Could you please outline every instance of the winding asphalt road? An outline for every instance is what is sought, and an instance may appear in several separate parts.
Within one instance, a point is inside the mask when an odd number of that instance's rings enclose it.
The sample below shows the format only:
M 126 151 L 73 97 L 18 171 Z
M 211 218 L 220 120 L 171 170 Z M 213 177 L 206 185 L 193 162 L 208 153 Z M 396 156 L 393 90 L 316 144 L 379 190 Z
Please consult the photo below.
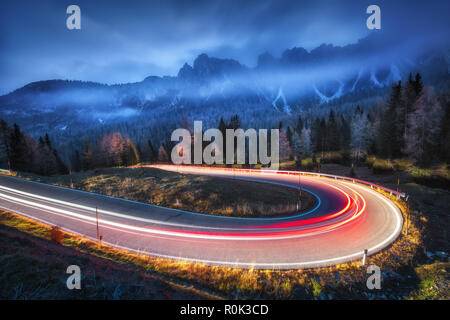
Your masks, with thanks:
M 269 218 L 238 218 L 214 216 L 161 207 L 70 189 L 32 182 L 0 174 L 0 207 L 93 239 L 97 238 L 96 207 L 98 207 L 99 227 L 104 243 L 128 250 L 171 259 L 194 261 L 214 265 L 247 268 L 291 269 L 332 265 L 362 258 L 364 248 L 371 254 L 378 252 L 393 242 L 400 233 L 403 222 L 401 212 L 392 201 L 368 187 L 346 181 L 281 172 L 234 170 L 216 168 L 158 165 L 159 169 L 247 180 L 283 185 L 298 188 L 300 183 L 302 189 L 313 194 L 317 200 L 316 206 L 309 211 L 287 217 Z

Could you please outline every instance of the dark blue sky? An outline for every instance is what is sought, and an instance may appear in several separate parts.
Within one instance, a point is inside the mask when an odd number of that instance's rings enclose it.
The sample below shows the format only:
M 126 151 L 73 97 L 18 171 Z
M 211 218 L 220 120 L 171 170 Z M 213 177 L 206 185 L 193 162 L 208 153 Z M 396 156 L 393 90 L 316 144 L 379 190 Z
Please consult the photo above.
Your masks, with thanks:
M 104 83 L 118 83 L 140 81 L 148 75 L 175 75 L 184 62 L 192 63 L 197 55 L 204 52 L 212 56 L 234 58 L 249 66 L 254 66 L 258 55 L 266 50 L 277 56 L 286 48 L 301 46 L 309 50 L 323 43 L 338 45 L 353 43 L 372 32 L 366 28 L 365 22 L 368 15 L 364 12 L 369 4 L 378 4 L 381 8 L 383 32 L 405 39 L 438 41 L 448 37 L 449 27 L 448 17 L 449 1 L 381 1 L 351 0 L 347 1 L 251 0 L 215 0 L 175 1 L 168 0 L 152 1 L 47 0 L 31 1 L 19 0 L 7 1 L 1 0 L 0 8 L 0 95 L 33 81 L 48 79 L 73 79 L 97 81 Z M 80 5 L 82 16 L 82 30 L 66 30 L 66 7 L 71 4 Z

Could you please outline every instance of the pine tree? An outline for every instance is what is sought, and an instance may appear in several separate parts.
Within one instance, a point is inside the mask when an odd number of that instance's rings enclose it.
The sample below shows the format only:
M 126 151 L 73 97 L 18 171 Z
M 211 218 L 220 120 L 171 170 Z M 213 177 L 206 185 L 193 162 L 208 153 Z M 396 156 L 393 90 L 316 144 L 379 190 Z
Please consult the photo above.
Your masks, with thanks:
M 339 134 L 338 134 L 340 138 L 340 145 L 341 149 L 349 149 L 351 141 L 351 128 L 349 122 L 343 115 L 341 115 L 340 120 L 340 125 Z
M 228 127 L 235 130 L 239 128 L 241 128 L 241 124 L 239 116 L 237 114 L 233 116 L 232 116 L 230 120 L 230 123 Z
M 127 159 L 127 150 L 125 141 L 119 132 L 115 132 L 108 137 L 105 144 L 106 149 L 106 153 L 108 157 L 109 161 L 109 166 L 119 166 L 126 165 Z
M 127 158 L 126 165 L 134 165 L 138 163 L 140 158 L 136 148 L 132 141 L 129 139 L 128 138 L 126 142 L 127 148 Z
M 35 155 L 36 166 L 38 173 L 44 175 L 48 175 L 50 170 L 49 168 L 50 162 L 48 158 L 49 151 L 47 145 L 41 135 L 38 140 L 38 146 L 37 151 Z
M 10 150 L 10 155 L 11 169 L 21 171 L 31 171 L 32 167 L 32 156 L 28 148 L 26 141 L 25 136 L 21 131 L 18 125 L 15 123 L 12 131 L 10 135 L 10 143 L 11 141 Z
M 398 119 L 400 128 L 402 130 L 403 140 L 403 145 L 408 133 L 408 127 L 407 120 L 410 113 L 414 111 L 413 108 L 417 99 L 416 91 L 415 86 L 415 82 L 413 78 L 412 73 L 410 73 L 407 81 L 403 90 L 403 101 L 404 103 L 400 106 L 402 107 L 399 111 L 399 115 Z
M 6 122 L 2 119 L 0 119 L 0 161 L 1 161 L 4 168 L 9 168 L 10 162 L 10 148 L 11 140 L 10 142 L 11 129 Z
M 440 123 L 439 142 L 439 151 L 440 159 L 446 163 L 450 163 L 450 101 L 447 101 L 444 113 Z
M 223 139 L 223 147 L 224 145 L 222 152 L 222 162 L 225 163 L 226 163 L 226 132 L 227 126 L 225 122 L 221 116 L 219 123 L 218 129 L 221 131 Z M 190 161 L 193 162 L 193 158 Z M 193 156 L 193 155 L 190 156 L 194 157 Z M 193 152 L 191 153 L 193 154 Z
M 50 150 L 52 150 L 52 147 L 49 136 L 46 132 L 45 137 L 45 143 L 49 149 Z
M 304 156 L 309 156 L 311 153 L 311 130 L 304 127 L 301 132 L 300 141 L 300 145 Z
M 84 140 L 82 152 L 82 169 L 86 171 L 87 170 L 93 169 L 94 165 L 93 156 L 92 150 L 88 139 L 86 137 Z
M 309 129 L 303 128 L 300 135 L 295 131 L 294 132 L 292 138 L 292 142 L 291 147 L 293 156 L 297 163 L 298 164 L 300 163 L 301 159 L 310 155 L 311 153 L 311 130 Z
M 62 174 L 66 174 L 68 173 L 68 169 L 67 167 L 60 157 L 56 150 L 57 149 L 53 149 L 52 151 L 56 161 L 56 173 Z
M 439 148 L 439 126 L 442 114 L 442 108 L 433 91 L 430 87 L 425 87 L 421 96 L 417 101 L 414 110 L 415 110 L 408 118 L 408 124 L 410 128 L 407 138 L 405 151 L 409 157 L 417 161 L 419 165 L 427 166 L 434 160 Z
M 41 159 L 44 163 L 41 167 L 45 168 L 44 169 L 42 174 L 47 175 L 51 175 L 59 172 L 60 161 L 57 158 L 56 150 L 55 152 L 53 149 L 48 135 L 46 132 L 43 149 L 42 150 L 43 154 Z
M 422 78 L 420 74 L 421 73 L 417 73 L 415 77 L 414 85 L 415 89 L 415 92 L 417 97 L 421 96 L 422 92 L 424 87 L 422 82 Z
M 158 151 L 158 161 L 164 163 L 169 162 L 169 158 L 165 148 L 163 145 L 161 145 Z
M 302 129 L 304 128 L 304 124 L 303 120 L 301 116 L 299 116 L 298 119 L 297 123 L 296 128 L 295 128 L 299 135 L 300 134 L 301 134 Z
M 298 131 L 294 131 L 292 138 L 292 142 L 291 147 L 293 156 L 297 163 L 298 164 L 299 164 L 302 158 L 302 147 L 300 135 L 296 132 Z
M 287 137 L 287 139 L 290 145 L 292 145 L 292 131 L 290 126 L 288 126 L 287 129 L 286 133 Z
M 379 117 L 376 117 L 372 116 L 370 112 L 368 112 L 367 117 L 368 124 L 370 133 L 369 135 L 368 142 L 368 154 L 379 154 L 378 147 L 378 137 L 376 132 L 379 127 L 380 120 Z
M 399 127 L 398 115 L 400 114 L 399 110 L 401 107 L 402 86 L 400 81 L 395 85 L 393 86 L 388 104 L 381 118 L 379 129 L 379 137 L 380 151 L 381 155 L 391 158 L 395 156 L 399 156 L 402 144 L 401 131 L 402 128 Z
M 330 110 L 327 126 L 328 137 L 326 147 L 325 145 L 325 150 L 328 151 L 336 151 L 340 150 L 340 137 L 339 128 L 335 118 L 334 110 Z
M 312 142 L 313 148 L 315 153 L 322 153 L 326 151 L 325 147 L 327 143 L 327 126 L 325 120 L 322 118 L 315 118 L 312 125 Z
M 151 162 L 151 163 L 156 161 L 158 156 L 158 155 L 152 144 L 151 140 L 147 140 L 148 150 L 147 161 Z
M 227 127 L 227 125 L 226 125 L 224 120 L 222 116 L 219 121 L 219 125 L 218 128 L 222 133 L 223 136 L 225 136 Z
M 281 127 L 279 131 L 279 160 L 280 162 L 289 160 L 291 153 L 290 145 L 289 144 L 286 133 L 282 128 L 281 121 L 280 123 Z
M 410 128 L 406 141 L 406 146 L 405 150 L 409 157 L 417 161 L 419 165 L 427 166 L 434 160 L 439 148 L 439 125 L 441 120 L 442 112 L 441 106 L 436 97 L 433 91 L 430 87 L 425 87 L 421 96 L 417 101 L 415 106 L 415 110 L 408 118 L 408 124 Z
M 72 170 L 75 172 L 79 172 L 82 168 L 82 164 L 79 151 L 77 150 L 75 150 L 73 158 L 73 163 Z
M 369 140 L 371 133 L 370 134 L 369 123 L 368 118 L 360 111 L 356 111 L 353 117 L 351 124 L 351 147 L 355 154 L 355 158 L 359 161 L 364 154 L 367 154 L 369 145 Z

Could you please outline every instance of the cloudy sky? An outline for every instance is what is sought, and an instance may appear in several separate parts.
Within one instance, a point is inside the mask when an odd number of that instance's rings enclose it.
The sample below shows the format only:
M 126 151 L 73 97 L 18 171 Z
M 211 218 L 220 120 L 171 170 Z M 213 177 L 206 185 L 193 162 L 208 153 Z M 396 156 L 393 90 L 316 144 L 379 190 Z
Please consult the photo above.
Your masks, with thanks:
M 449 23 L 446 15 L 449 11 L 448 1 L 382 1 L 350 0 L 346 1 L 324 0 L 305 1 L 295 0 L 204 0 L 186 1 L 164 0 L 131 1 L 69 0 L 39 0 L 1 0 L 0 5 L 0 94 L 5 94 L 32 81 L 51 79 L 72 79 L 96 81 L 109 84 L 140 81 L 150 75 L 176 75 L 180 67 L 186 62 L 191 63 L 199 53 L 206 53 L 212 56 L 237 59 L 250 67 L 254 66 L 260 53 L 267 51 L 278 57 L 284 49 L 300 46 L 309 50 L 323 43 L 342 45 L 353 43 L 372 32 L 366 28 L 366 9 L 371 3 L 381 6 L 382 30 L 388 34 L 397 34 L 399 38 L 428 39 L 448 39 Z M 81 30 L 67 30 L 66 25 L 66 7 L 76 3 L 81 9 Z

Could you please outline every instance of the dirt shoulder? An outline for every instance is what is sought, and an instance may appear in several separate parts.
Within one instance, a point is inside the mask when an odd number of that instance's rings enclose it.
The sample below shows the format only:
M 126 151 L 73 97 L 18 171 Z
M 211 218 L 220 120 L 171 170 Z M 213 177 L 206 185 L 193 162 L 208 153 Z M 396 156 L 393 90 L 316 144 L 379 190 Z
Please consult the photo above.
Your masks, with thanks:
M 172 282 L 158 275 L 142 272 L 131 265 L 94 256 L 66 246 L 45 239 L 49 235 L 38 225 L 34 225 L 34 232 L 41 232 L 42 238 L 26 233 L 0 223 L 0 284 L 0 299 L 210 299 L 218 297 L 189 286 Z M 82 290 L 68 290 L 65 282 L 69 276 L 66 272 L 68 265 L 76 265 L 80 267 L 82 276 Z M 1 216 L 2 222 L 6 217 Z

